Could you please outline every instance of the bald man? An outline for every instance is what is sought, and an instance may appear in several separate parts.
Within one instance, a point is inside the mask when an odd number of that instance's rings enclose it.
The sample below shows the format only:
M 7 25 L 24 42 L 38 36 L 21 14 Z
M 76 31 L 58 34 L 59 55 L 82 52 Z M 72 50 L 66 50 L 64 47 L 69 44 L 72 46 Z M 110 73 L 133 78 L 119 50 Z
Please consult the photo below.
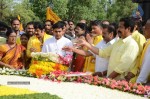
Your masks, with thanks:
M 141 64 L 141 68 L 140 73 L 136 82 L 139 83 L 147 83 L 148 79 L 148 77 L 150 74 L 150 60 L 149 62 L 150 54 L 150 19 L 149 19 L 146 24 L 145 26 L 144 35 L 147 40 L 147 43 L 146 41 L 145 46 L 143 50 L 140 63 L 141 63 L 140 66 Z

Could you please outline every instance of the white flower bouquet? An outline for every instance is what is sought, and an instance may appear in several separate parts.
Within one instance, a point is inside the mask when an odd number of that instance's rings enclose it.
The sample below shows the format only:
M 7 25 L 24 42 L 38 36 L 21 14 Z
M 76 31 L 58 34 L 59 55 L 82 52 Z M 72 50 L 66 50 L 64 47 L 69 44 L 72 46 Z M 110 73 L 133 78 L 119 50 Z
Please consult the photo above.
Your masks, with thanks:
M 61 64 L 68 65 L 72 60 L 72 56 L 71 55 L 67 55 L 64 57 L 61 56 L 57 54 L 51 52 L 47 53 L 39 52 L 32 52 L 31 55 L 32 59 L 38 61 L 52 62 Z

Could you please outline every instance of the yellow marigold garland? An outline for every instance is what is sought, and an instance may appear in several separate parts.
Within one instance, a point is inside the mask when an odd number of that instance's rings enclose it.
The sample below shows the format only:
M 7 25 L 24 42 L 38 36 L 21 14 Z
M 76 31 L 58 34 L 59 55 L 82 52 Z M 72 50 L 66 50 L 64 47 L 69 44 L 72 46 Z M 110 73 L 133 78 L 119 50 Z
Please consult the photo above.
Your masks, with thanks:
M 50 72 L 58 70 L 67 71 L 68 69 L 68 67 L 64 65 L 52 62 L 37 61 L 33 60 L 32 61 L 29 69 L 29 73 L 34 74 L 37 76 L 41 76 L 43 74 L 48 74 Z

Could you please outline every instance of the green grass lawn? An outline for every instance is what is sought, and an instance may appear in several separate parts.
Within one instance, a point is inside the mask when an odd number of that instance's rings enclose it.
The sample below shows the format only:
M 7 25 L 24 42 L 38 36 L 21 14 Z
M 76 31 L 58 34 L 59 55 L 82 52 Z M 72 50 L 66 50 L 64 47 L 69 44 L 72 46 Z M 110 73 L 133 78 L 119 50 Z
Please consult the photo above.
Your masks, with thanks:
M 52 95 L 48 93 L 34 93 L 36 94 L 32 94 L 18 95 L 14 95 L 4 96 L 0 96 L 0 99 L 63 99 L 55 95 Z

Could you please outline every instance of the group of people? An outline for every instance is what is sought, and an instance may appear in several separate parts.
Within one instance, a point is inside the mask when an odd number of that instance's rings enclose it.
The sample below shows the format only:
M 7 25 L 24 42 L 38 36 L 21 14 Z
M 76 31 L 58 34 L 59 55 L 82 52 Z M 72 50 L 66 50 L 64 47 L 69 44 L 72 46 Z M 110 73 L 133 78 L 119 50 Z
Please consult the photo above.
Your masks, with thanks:
M 147 20 L 146 24 L 143 25 L 143 35 L 140 31 L 141 21 L 134 20 L 134 19 L 129 17 L 127 18 L 121 18 L 118 23 L 111 23 L 107 20 L 93 20 L 88 23 L 84 20 L 80 20 L 76 25 L 73 21 L 69 20 L 59 21 L 57 23 L 53 23 L 51 20 L 47 20 L 43 23 L 37 22 L 29 22 L 25 27 L 24 32 L 19 30 L 20 25 L 20 21 L 16 18 L 12 19 L 11 23 L 11 27 L 8 26 L 2 22 L 1 22 L 0 26 L 0 30 L 6 33 L 6 38 L 0 36 L 0 67 L 6 67 L 16 69 L 23 69 L 21 68 L 27 69 L 30 67 L 31 59 L 32 59 L 31 54 L 33 52 L 42 52 L 46 53 L 51 52 L 58 54 L 61 56 L 72 55 L 73 57 L 71 64 L 69 64 L 70 70 L 76 72 L 76 71 L 83 72 L 92 72 L 94 76 L 106 77 L 118 80 L 126 80 L 132 82 L 140 83 L 144 84 L 149 82 L 149 78 L 150 70 L 149 66 L 150 62 L 148 57 L 150 57 L 150 20 Z

